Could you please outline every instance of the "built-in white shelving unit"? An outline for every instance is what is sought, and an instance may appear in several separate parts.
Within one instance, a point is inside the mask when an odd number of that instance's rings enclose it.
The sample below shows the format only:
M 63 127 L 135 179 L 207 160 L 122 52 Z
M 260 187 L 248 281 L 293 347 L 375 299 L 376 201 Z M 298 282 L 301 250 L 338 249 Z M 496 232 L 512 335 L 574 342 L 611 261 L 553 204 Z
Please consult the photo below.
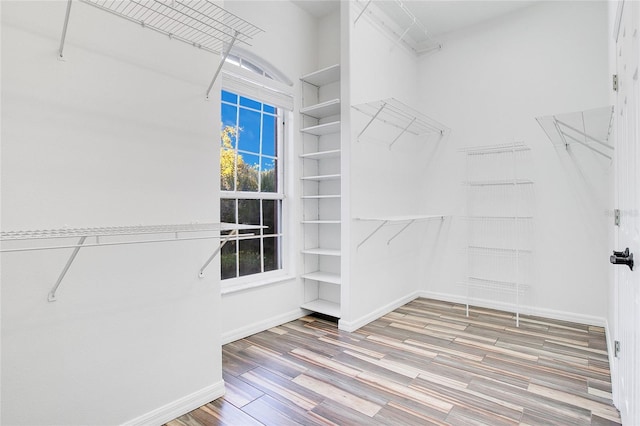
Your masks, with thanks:
M 398 129 L 400 132 L 389 141 L 389 149 L 406 133 L 412 134 L 416 136 L 438 135 L 441 136 L 449 129 L 447 127 L 430 117 L 393 98 L 386 99 L 352 106 L 354 109 L 371 118 L 358 134 L 356 139 L 359 141 L 368 128 L 376 121 L 380 122 Z
M 373 24 L 393 37 L 398 42 L 417 55 L 434 51 L 442 48 L 442 43 L 432 36 L 425 26 L 405 5 L 402 1 L 398 0 L 383 1 L 361 0 L 355 0 L 354 4 L 358 11 L 354 23 L 355 26 L 364 17 L 370 20 Z
M 209 52 L 223 55 L 206 93 L 207 99 L 214 84 L 231 49 L 236 43 L 251 46 L 252 39 L 264 30 L 247 21 L 227 11 L 209 0 L 188 1 L 176 0 L 167 1 L 153 0 L 79 0 L 84 3 L 147 28 L 168 36 L 168 40 L 177 40 Z M 58 54 L 62 59 L 73 0 L 67 0 L 67 7 Z
M 301 198 L 303 215 L 302 220 L 304 245 L 301 253 L 303 260 L 303 272 L 301 276 L 304 288 L 304 298 L 301 308 L 335 317 L 341 317 L 341 229 L 341 198 L 340 193 L 341 171 L 341 138 L 340 65 L 332 65 L 301 77 L 302 87 L 301 128 L 302 152 L 299 156 L 302 162 L 302 193 Z
M 611 135 L 613 120 L 613 105 L 604 107 L 582 111 L 537 117 L 536 119 L 551 142 L 557 146 L 564 146 L 567 150 L 572 144 L 577 144 L 601 156 L 611 160 L 612 158 L 614 147 L 609 141 Z
M 466 155 L 467 175 L 467 215 L 463 219 L 467 227 L 468 241 L 464 250 L 466 263 L 465 277 L 459 282 L 465 289 L 467 301 L 467 316 L 470 302 L 482 300 L 501 303 L 502 307 L 513 309 L 516 315 L 516 325 L 519 325 L 519 318 L 521 302 L 530 286 L 531 278 L 533 222 L 533 181 L 524 176 L 527 172 L 526 163 L 531 148 L 521 142 L 514 143 L 466 148 L 461 151 Z
M 0 248 L 0 252 L 20 252 L 40 250 L 69 249 L 73 250 L 63 270 L 49 293 L 48 300 L 51 302 L 56 300 L 56 293 L 59 287 L 81 248 L 122 245 L 153 243 L 222 238 L 221 243 L 203 265 L 199 272 L 200 277 L 204 277 L 204 271 L 229 239 L 236 235 L 238 231 L 255 230 L 263 227 L 259 225 L 241 225 L 226 223 L 199 223 L 194 224 L 148 225 L 80 228 L 68 228 L 43 230 L 4 231 L 0 232 L 0 241 L 4 243 Z M 54 245 L 41 243 L 45 240 L 63 240 Z M 31 244 L 17 243 L 30 240 Z M 78 239 L 77 242 L 70 242 L 69 239 Z

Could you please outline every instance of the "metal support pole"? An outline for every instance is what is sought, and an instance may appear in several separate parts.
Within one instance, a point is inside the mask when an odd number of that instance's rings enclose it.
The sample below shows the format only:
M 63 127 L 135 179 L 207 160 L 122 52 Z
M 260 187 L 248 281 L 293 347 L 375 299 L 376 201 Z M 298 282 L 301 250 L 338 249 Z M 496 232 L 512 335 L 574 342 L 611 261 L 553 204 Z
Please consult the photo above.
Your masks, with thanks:
M 209 85 L 206 94 L 206 99 L 209 99 L 209 95 L 216 80 L 229 54 L 231 49 L 235 42 L 239 33 L 238 31 L 234 31 L 233 37 L 223 55 L 221 59 L 217 69 L 214 75 L 212 80 Z
M 68 0 L 67 5 L 66 12 L 61 39 L 59 49 L 59 59 L 63 58 L 63 52 L 66 35 L 67 31 L 68 23 L 70 15 L 72 0 Z
M 378 111 L 374 114 L 370 120 L 365 126 L 359 134 L 358 134 L 357 138 L 358 142 L 361 136 L 372 123 L 382 111 L 386 106 L 386 104 L 384 101 Z
M 239 230 L 233 229 L 220 244 L 219 246 L 214 252 L 207 260 L 201 268 L 199 273 L 199 277 L 202 278 L 204 277 L 204 271 L 212 261 L 222 249 L 227 242 L 233 237 L 237 235 L 238 231 Z
M 386 220 L 385 220 L 372 232 L 363 240 L 358 244 L 357 249 L 358 249 L 369 239 L 376 233 L 384 226 L 386 225 L 388 221 Z
M 368 1 L 354 21 L 354 26 L 360 18 L 364 13 L 370 4 L 372 0 L 368 0 Z
M 572 140 L 577 143 L 578 143 L 591 150 L 611 160 L 612 158 L 613 157 L 600 151 L 580 140 L 568 134 L 561 132 L 560 133 L 560 134 Z
M 391 148 L 397 141 L 409 128 L 417 119 L 417 117 L 414 117 L 411 121 L 402 131 L 391 143 L 389 146 L 389 149 L 392 149 Z
M 56 301 L 56 292 L 62 281 L 67 272 L 85 241 L 88 236 L 82 236 L 79 240 L 78 245 L 73 251 L 64 268 L 48 295 L 48 301 L 51 302 Z
M 614 147 L 580 130 L 573 127 L 568 124 L 556 119 L 556 122 L 561 125 L 585 137 L 586 138 L 591 140 L 603 146 L 612 150 L 614 149 Z

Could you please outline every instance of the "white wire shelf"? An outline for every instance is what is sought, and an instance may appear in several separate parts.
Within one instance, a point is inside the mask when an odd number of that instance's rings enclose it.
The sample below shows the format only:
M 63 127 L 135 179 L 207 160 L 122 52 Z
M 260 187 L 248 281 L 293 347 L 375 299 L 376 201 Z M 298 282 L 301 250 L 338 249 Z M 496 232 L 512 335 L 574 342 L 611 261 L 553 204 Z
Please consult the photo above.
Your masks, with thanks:
M 491 256 L 506 257 L 511 257 L 527 255 L 532 255 L 532 251 L 531 249 L 504 247 L 475 246 L 467 246 L 466 251 L 471 255 Z
M 340 132 L 340 128 L 341 122 L 339 121 L 332 121 L 334 122 L 325 123 L 311 126 L 303 128 L 300 131 L 303 133 L 310 134 L 316 136 L 321 136 Z
M 404 215 L 400 216 L 392 216 L 370 217 L 356 217 L 355 220 L 362 221 L 375 221 L 381 223 L 361 241 L 356 247 L 359 248 L 385 226 L 391 224 L 397 224 L 404 223 L 403 227 L 386 242 L 388 246 L 393 240 L 410 226 L 417 221 L 436 219 L 444 220 L 445 215 Z
M 360 138 L 371 124 L 376 120 L 401 130 L 401 133 L 394 138 L 390 143 L 390 149 L 404 133 L 409 133 L 417 136 L 421 136 L 431 134 L 438 134 L 442 135 L 448 129 L 444 125 L 422 113 L 393 98 L 386 99 L 352 106 L 354 109 L 372 118 L 358 134 L 357 139 L 360 140 Z
M 0 252 L 17 252 L 59 249 L 74 249 L 60 275 L 48 295 L 48 299 L 51 303 L 56 300 L 56 292 L 81 248 L 90 247 L 123 245 L 196 240 L 222 238 L 221 242 L 200 269 L 199 276 L 203 277 L 206 268 L 231 238 L 239 238 L 238 231 L 245 230 L 259 230 L 266 226 L 223 223 L 204 223 L 200 224 L 145 225 L 109 227 L 69 228 L 36 230 L 4 231 L 0 232 L 0 241 L 5 242 L 35 241 L 78 238 L 77 243 L 63 243 L 55 246 L 39 245 L 24 246 L 18 243 L 16 247 L 1 247 Z M 85 243 L 90 238 L 95 238 L 95 243 Z M 159 238 L 150 238 L 154 235 L 165 235 Z M 249 234 L 243 234 L 241 238 L 247 238 Z M 121 238 L 137 236 L 137 239 Z M 207 235 L 193 235 L 196 233 Z
M 323 86 L 332 83 L 340 81 L 340 64 L 336 64 L 331 66 L 321 69 L 308 74 L 301 77 L 300 80 L 306 83 L 308 83 L 317 87 Z
M 526 284 L 508 281 L 491 280 L 477 277 L 467 277 L 467 279 L 458 283 L 458 284 L 473 288 L 498 292 L 517 293 L 520 295 L 524 295 L 526 291 L 528 291 L 530 286 Z
M 512 186 L 519 185 L 529 185 L 535 183 L 529 179 L 497 179 L 495 180 L 485 180 L 471 181 L 465 182 L 466 185 L 474 187 L 477 186 L 503 186 L 514 185 Z
M 375 25 L 382 30 L 390 34 L 398 42 L 417 55 L 440 49 L 443 45 L 432 36 L 424 25 L 409 9 L 401 0 L 384 1 L 358 0 L 354 2 L 360 10 L 354 20 L 354 27 L 360 19 L 365 16 Z
M 341 283 L 341 277 L 339 274 L 322 271 L 314 271 L 316 272 L 306 273 L 300 276 L 305 279 L 324 282 L 325 283 L 340 285 Z
M 338 318 L 341 316 L 341 311 L 340 304 L 330 301 L 322 299 L 316 299 L 311 301 L 303 303 L 301 306 L 301 308 L 311 311 L 327 315 Z
M 519 152 L 525 151 L 529 151 L 532 149 L 523 142 L 515 142 L 511 143 L 499 144 L 494 145 L 474 146 L 461 148 L 460 151 L 461 152 L 467 153 L 467 155 L 480 155 L 497 154 Z
M 460 218 L 464 220 L 475 221 L 503 221 L 526 220 L 533 220 L 534 216 L 483 216 L 480 215 L 476 216 L 463 216 Z
M 605 158 L 612 159 L 614 147 L 609 141 L 612 131 L 614 106 L 608 106 L 589 110 L 537 117 L 535 118 L 549 139 L 554 145 L 568 147 L 573 144 L 578 144 Z
M 81 0 L 82 2 L 119 17 L 165 35 L 172 40 L 177 40 L 215 54 L 221 54 L 222 58 L 207 91 L 207 98 L 225 60 L 234 44 L 241 43 L 249 47 L 253 38 L 264 31 L 255 25 L 226 10 L 209 0 Z M 62 58 L 71 8 L 72 0 L 68 0 L 67 7 L 59 49 L 59 57 Z

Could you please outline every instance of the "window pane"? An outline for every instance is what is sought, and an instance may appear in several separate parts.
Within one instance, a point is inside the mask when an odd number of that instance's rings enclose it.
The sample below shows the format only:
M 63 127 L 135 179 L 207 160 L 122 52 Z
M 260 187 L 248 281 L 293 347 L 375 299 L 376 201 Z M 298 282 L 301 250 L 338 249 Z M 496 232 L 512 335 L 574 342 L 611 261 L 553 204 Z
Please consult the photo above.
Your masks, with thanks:
M 220 190 L 231 191 L 235 190 L 235 184 L 236 154 L 234 150 L 229 149 L 221 148 L 220 153 Z
M 233 131 L 234 141 L 235 139 L 235 129 L 237 122 L 238 117 L 237 116 L 237 107 L 232 105 L 222 103 L 221 108 L 221 117 L 222 121 L 223 129 L 228 126 L 234 129 Z M 233 146 L 235 147 L 235 143 Z
M 281 267 L 279 260 L 280 259 L 279 250 L 279 237 L 272 237 L 263 239 L 264 251 L 264 268 L 265 272 L 280 269 Z
M 272 159 L 273 158 L 262 157 L 261 162 L 261 192 L 277 192 L 277 173 L 276 160 Z
M 261 113 L 242 108 L 241 107 L 239 114 L 239 122 L 238 149 L 248 152 L 259 154 L 260 152 L 260 121 Z
M 237 166 L 238 169 L 237 174 L 237 185 L 238 191 L 252 191 L 257 192 L 258 190 L 259 156 L 248 154 L 239 154 L 237 161 L 238 161 Z
M 222 90 L 221 97 L 222 101 L 233 103 L 237 103 L 238 101 L 238 95 L 232 93 L 224 90 Z M 232 57 L 230 55 L 228 58 Z
M 242 276 L 261 272 L 260 240 L 261 239 L 251 239 L 247 240 L 239 240 L 239 275 Z
M 263 111 L 264 111 L 268 113 L 275 114 L 276 112 L 276 108 L 272 106 L 265 104 L 263 104 Z M 265 75 L 266 76 L 269 78 L 273 78 L 271 76 Z
M 221 215 L 220 213 L 221 222 L 232 223 L 236 223 L 236 199 L 221 199 L 220 202 Z
M 245 199 L 240 199 L 242 200 L 238 200 L 238 223 L 243 224 L 260 225 L 260 200 L 254 199 L 249 200 Z M 241 231 L 241 233 L 255 233 L 260 232 L 255 230 L 249 230 L 245 231 Z
M 258 111 L 262 109 L 262 105 L 261 103 L 251 99 L 244 97 L 240 96 L 240 105 L 243 106 L 254 109 L 258 110 Z
M 263 115 L 263 122 L 262 145 L 262 154 L 274 157 L 276 156 L 276 143 L 277 139 L 276 132 L 276 127 L 277 117 L 268 115 Z
M 237 258 L 236 253 L 236 241 L 228 241 L 223 247 L 220 254 L 221 264 L 221 279 L 234 278 L 237 276 L 236 271 Z
M 268 228 L 263 229 L 263 235 L 270 235 L 279 233 L 279 222 L 278 217 L 280 201 L 278 200 L 263 200 L 263 225 Z

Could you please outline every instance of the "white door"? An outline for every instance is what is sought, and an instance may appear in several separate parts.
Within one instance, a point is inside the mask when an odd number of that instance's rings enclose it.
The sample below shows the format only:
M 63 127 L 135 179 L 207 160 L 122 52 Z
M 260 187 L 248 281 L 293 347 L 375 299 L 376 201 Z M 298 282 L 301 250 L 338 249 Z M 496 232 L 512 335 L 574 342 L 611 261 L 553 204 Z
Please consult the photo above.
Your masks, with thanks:
M 621 345 L 617 357 L 613 358 L 614 401 L 621 413 L 622 421 L 625 425 L 640 425 L 640 169 L 640 151 L 638 130 L 640 109 L 639 99 L 638 68 L 640 48 L 639 44 L 640 2 L 627 0 L 621 3 L 622 10 L 616 45 L 616 64 L 618 79 L 618 88 L 616 105 L 614 111 L 616 117 L 615 180 L 615 186 L 617 207 L 620 211 L 620 222 L 617 228 L 616 243 L 616 250 L 621 251 L 628 247 L 635 257 L 635 265 L 632 272 L 626 265 L 611 266 L 615 269 L 616 316 L 613 337 Z

